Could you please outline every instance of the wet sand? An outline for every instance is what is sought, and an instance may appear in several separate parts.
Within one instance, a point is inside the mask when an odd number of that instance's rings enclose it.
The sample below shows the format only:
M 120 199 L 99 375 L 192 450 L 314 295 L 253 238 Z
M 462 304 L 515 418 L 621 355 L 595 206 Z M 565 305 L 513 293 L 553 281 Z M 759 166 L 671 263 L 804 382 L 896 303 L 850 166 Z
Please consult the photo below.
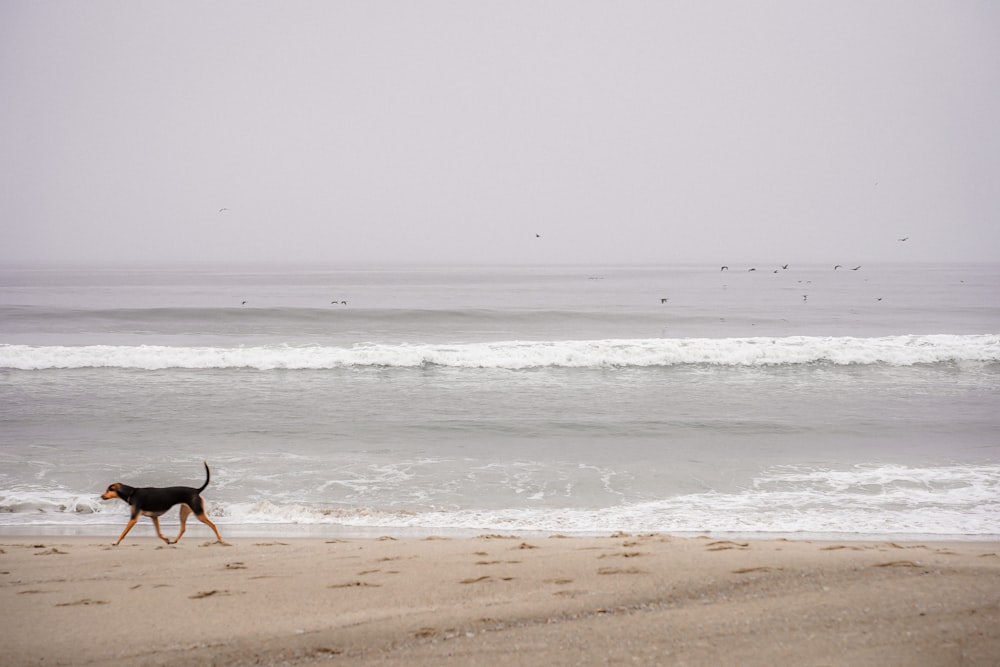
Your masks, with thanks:
M 1000 665 L 1000 543 L 750 541 L 621 534 L 594 538 L 544 538 L 490 535 L 468 538 L 393 539 L 237 538 L 225 545 L 207 541 L 193 529 L 178 545 L 167 546 L 155 537 L 129 536 L 118 548 L 97 537 L 0 537 L 0 656 L 4 665 L 179 665 L 303 664 L 431 666 L 486 665 Z

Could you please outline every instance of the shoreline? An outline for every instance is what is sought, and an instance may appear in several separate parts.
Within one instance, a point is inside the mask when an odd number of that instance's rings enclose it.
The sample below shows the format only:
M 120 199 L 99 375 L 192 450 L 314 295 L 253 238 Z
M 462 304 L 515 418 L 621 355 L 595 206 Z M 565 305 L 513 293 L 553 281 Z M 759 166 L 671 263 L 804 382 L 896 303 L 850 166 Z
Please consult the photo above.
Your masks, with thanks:
M 446 538 L 453 539 L 471 538 L 487 533 L 502 532 L 527 538 L 570 537 L 575 538 L 595 538 L 608 536 L 610 531 L 567 531 L 504 529 L 495 527 L 473 528 L 450 528 L 415 526 L 360 526 L 329 524 L 296 524 L 284 523 L 228 524 L 215 520 L 222 534 L 236 538 L 263 538 L 312 539 L 333 538 L 362 540 L 379 538 L 388 535 L 404 539 Z M 834 533 L 723 531 L 677 532 L 649 531 L 660 535 L 683 539 L 703 538 L 758 541 L 779 540 L 825 542 L 839 541 L 854 542 L 875 542 L 1000 543 L 1000 534 L 864 533 Z M 129 518 L 126 513 L 117 524 L 94 524 L 0 525 L 0 540 L 40 537 L 95 538 L 117 538 Z M 129 537 L 152 538 L 155 534 L 152 523 L 142 520 L 129 532 Z M 165 534 L 178 530 L 178 523 L 160 520 Z M 200 530 L 201 526 L 195 522 L 188 527 Z M 633 532 L 638 535 L 647 531 L 638 530 Z
M 222 664 L 463 665 L 502 661 L 515 665 L 664 664 L 988 665 L 1000 654 L 1000 541 L 877 541 L 682 537 L 660 534 L 573 537 L 485 534 L 469 537 L 247 537 L 226 535 L 228 545 L 211 542 L 196 529 L 174 546 L 133 530 L 118 548 L 100 536 L 9 535 L 0 530 L 0 617 L 6 630 L 0 651 L 6 664 Z

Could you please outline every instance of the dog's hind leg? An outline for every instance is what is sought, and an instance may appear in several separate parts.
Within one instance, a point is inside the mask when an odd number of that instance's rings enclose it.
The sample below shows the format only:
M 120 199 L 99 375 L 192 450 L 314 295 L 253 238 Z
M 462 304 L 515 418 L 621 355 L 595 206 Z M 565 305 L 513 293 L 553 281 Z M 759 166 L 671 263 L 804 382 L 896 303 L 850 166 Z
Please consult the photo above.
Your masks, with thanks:
M 180 506 L 180 530 L 177 536 L 171 543 L 176 544 L 180 539 L 186 530 L 186 522 L 188 517 L 192 512 L 191 508 L 186 504 L 182 503 Z
M 204 511 L 199 513 L 195 511 L 195 516 L 202 522 L 209 526 L 214 532 L 219 542 L 224 542 L 215 524 L 209 519 Z

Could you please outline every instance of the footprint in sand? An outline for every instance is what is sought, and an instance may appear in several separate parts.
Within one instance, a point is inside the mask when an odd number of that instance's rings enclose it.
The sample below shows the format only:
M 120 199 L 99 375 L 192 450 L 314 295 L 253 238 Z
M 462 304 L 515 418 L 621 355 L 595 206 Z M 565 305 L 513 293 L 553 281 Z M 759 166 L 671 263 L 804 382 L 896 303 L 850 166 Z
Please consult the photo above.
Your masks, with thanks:
M 474 578 L 470 578 L 464 579 L 459 582 L 461 584 L 469 584 L 482 582 L 490 580 L 492 578 L 488 575 L 484 575 L 479 577 Z
M 930 549 L 926 545 L 920 544 L 911 545 L 907 546 L 902 545 L 893 542 L 889 542 L 885 545 L 897 549 Z
M 222 590 L 214 589 L 212 590 L 199 592 L 188 597 L 191 599 L 201 599 L 216 596 L 223 596 L 236 595 L 238 593 L 225 589 Z
M 912 561 L 906 560 L 901 560 L 897 561 L 892 561 L 881 563 L 877 563 L 872 565 L 872 567 L 922 567 L 917 563 Z
M 54 604 L 54 606 L 59 607 L 76 606 L 97 605 L 101 605 L 108 604 L 111 602 L 102 600 L 81 599 L 76 601 L 71 602 L 59 603 Z
M 375 562 L 386 562 L 403 560 L 403 556 L 386 556 L 375 559 Z
M 736 548 L 741 549 L 745 549 L 749 548 L 749 543 L 741 543 L 725 540 L 727 541 L 718 541 L 712 542 L 706 545 L 708 551 L 718 551 L 732 549 Z
M 771 567 L 762 566 L 758 567 L 754 567 L 742 568 L 731 571 L 735 574 L 743 574 L 755 572 L 766 572 L 771 571 Z
M 230 570 L 237 570 L 248 569 L 244 562 L 233 562 L 225 564 L 225 569 Z
M 34 555 L 68 555 L 68 552 L 62 551 L 54 547 L 50 549 L 42 552 L 35 553 Z
M 331 584 L 326 587 L 335 589 L 342 588 L 352 588 L 375 587 L 381 587 L 381 585 L 368 582 L 356 581 L 351 581 L 338 584 Z
M 437 629 L 430 627 L 423 627 L 413 633 L 413 637 L 422 639 L 426 638 L 430 638 L 438 634 L 439 631 Z
M 636 568 L 622 568 L 604 567 L 598 569 L 597 573 L 600 575 L 631 574 L 647 574 L 646 571 Z
M 631 558 L 643 556 L 648 554 L 643 552 L 633 551 L 631 552 L 627 552 L 604 554 L 598 556 L 599 559 L 620 557 L 625 558 Z
M 579 589 L 566 589 L 553 592 L 552 595 L 560 597 L 576 598 L 581 596 L 588 595 L 590 591 Z

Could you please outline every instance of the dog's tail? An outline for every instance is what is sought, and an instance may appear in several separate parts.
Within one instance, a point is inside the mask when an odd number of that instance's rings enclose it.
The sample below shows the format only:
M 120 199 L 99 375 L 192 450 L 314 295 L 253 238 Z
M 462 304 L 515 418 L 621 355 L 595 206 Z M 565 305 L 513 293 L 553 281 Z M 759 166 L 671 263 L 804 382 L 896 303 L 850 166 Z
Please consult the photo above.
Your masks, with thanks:
M 201 493 L 208 485 L 210 481 L 210 470 L 207 461 L 203 461 L 204 466 L 206 471 L 206 479 L 203 485 L 198 489 L 198 493 Z

